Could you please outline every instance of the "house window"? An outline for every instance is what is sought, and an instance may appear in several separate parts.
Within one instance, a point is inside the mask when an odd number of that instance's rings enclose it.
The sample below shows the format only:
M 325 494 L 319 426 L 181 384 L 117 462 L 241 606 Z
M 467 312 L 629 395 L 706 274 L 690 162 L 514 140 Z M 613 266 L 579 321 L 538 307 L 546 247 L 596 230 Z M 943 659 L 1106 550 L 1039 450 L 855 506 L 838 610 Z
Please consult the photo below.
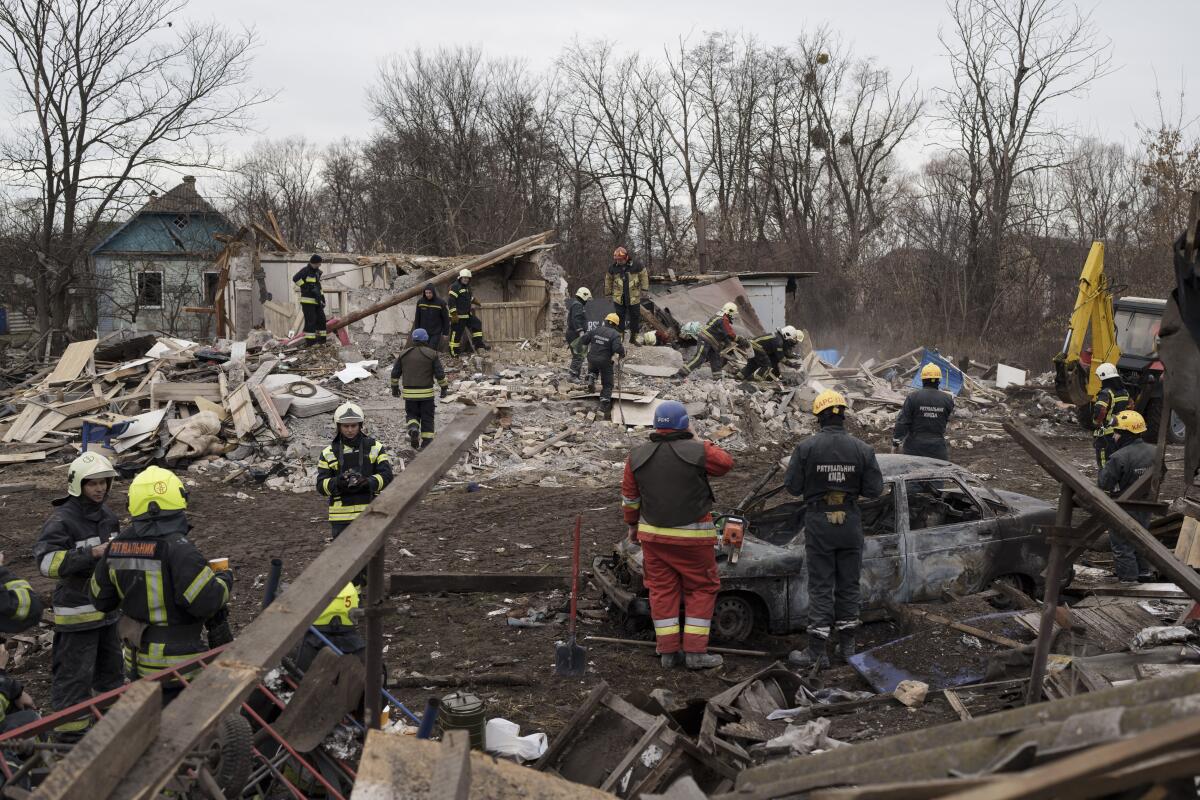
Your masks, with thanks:
M 203 295 L 205 304 L 210 307 L 214 307 L 219 283 L 219 272 L 204 272 L 204 280 Z
M 139 308 L 161 308 L 163 303 L 164 273 L 160 271 L 145 271 L 137 273 L 138 304 Z
M 189 218 L 185 215 L 176 215 L 173 221 L 174 226 L 179 230 L 183 230 L 187 228 L 190 222 Z

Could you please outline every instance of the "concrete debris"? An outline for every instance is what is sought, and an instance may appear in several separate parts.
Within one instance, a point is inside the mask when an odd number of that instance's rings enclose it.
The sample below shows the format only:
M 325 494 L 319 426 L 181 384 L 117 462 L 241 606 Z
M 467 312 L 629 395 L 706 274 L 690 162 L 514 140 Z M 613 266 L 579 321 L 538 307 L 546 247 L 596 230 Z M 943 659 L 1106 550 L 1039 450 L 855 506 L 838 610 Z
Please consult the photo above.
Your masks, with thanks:
M 929 684 L 920 681 L 910 680 L 904 680 L 899 683 L 893 693 L 894 697 L 909 708 L 915 708 L 923 705 L 929 690 Z

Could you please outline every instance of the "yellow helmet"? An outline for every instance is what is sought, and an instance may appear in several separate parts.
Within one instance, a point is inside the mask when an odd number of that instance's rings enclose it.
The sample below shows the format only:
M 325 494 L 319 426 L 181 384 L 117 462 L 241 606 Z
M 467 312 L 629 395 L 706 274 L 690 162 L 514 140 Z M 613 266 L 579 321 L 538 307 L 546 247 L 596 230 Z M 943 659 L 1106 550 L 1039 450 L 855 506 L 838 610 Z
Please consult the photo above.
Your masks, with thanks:
M 117 473 L 107 458 L 97 453 L 85 452 L 72 461 L 69 468 L 68 477 L 68 495 L 77 497 L 81 496 L 83 480 L 110 479 L 117 477 Z
M 352 582 L 347 584 L 334 598 L 314 622 L 315 626 L 328 626 L 336 619 L 343 625 L 348 627 L 354 625 L 350 615 L 350 610 L 360 608 L 360 596 L 357 588 Z
M 818 395 L 814 401 L 813 406 L 813 414 L 818 415 L 823 411 L 833 408 L 837 414 L 836 409 L 844 409 L 848 406 L 845 397 L 840 393 L 834 390 L 825 390 Z
M 1143 416 L 1139 412 L 1132 410 L 1126 410 L 1118 413 L 1114 426 L 1115 430 L 1124 431 L 1136 435 L 1144 434 L 1147 430 L 1147 426 Z
M 157 466 L 150 466 L 135 477 L 130 485 L 128 497 L 128 506 L 130 514 L 135 517 L 157 511 L 182 510 L 187 508 L 186 490 L 181 481 L 173 472 Z
M 941 368 L 936 364 L 932 363 L 928 363 L 921 369 L 920 376 L 922 381 L 931 380 L 941 380 L 943 376 Z
M 722 315 L 727 316 L 734 317 L 738 316 L 738 308 L 736 304 L 732 302 L 728 302 L 723 305 L 721 311 Z
M 615 313 L 610 313 L 605 316 L 605 322 L 612 323 L 610 324 L 616 325 L 620 323 L 620 317 Z
M 361 423 L 365 422 L 365 416 L 362 408 L 358 404 L 351 402 L 346 402 L 339 406 L 334 413 L 334 420 L 335 424 L 348 423 Z

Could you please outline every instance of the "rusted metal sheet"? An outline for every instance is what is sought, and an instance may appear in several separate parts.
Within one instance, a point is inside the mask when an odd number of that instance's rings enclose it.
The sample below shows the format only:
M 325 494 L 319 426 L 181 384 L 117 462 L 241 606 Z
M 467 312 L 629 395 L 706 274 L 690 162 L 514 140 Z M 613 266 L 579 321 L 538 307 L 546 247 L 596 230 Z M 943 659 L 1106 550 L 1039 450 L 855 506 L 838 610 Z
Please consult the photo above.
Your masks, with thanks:
M 653 303 L 660 308 L 668 310 L 680 324 L 690 321 L 706 322 L 718 313 L 725 303 L 732 302 L 738 305 L 741 313 L 733 325 L 741 333 L 752 336 L 762 335 L 766 332 L 747 296 L 745 288 L 736 277 L 713 283 L 677 289 L 653 296 Z

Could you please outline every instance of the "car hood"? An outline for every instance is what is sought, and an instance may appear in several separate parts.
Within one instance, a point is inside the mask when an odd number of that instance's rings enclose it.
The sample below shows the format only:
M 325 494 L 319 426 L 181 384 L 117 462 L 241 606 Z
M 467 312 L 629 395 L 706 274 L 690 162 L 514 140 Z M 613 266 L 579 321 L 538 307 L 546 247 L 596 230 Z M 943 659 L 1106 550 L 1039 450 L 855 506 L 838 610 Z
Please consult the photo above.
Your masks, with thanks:
M 1003 490 L 993 489 L 992 492 L 1017 512 L 1022 514 L 1041 513 L 1055 510 L 1054 504 L 1044 500 L 1019 493 Z
M 737 564 L 730 563 L 725 549 L 718 551 L 718 572 L 724 578 L 778 576 L 794 575 L 801 571 L 804 561 L 804 537 L 800 534 L 785 547 L 779 547 L 747 534 Z M 643 568 L 642 547 L 625 539 L 616 548 L 633 571 L 641 575 Z

